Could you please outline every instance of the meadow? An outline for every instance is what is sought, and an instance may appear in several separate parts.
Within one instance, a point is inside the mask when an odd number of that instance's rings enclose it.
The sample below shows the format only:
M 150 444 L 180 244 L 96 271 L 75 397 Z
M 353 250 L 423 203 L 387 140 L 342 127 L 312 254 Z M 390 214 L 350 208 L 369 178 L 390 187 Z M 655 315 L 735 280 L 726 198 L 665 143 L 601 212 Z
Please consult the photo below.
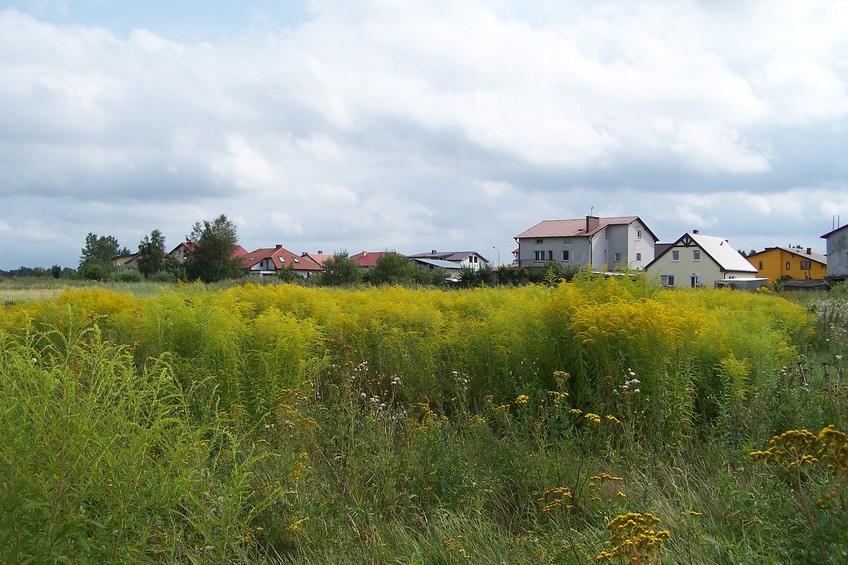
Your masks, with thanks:
M 4 299 L 0 306 L 0 449 L 0 561 L 12 563 L 691 563 L 839 563 L 848 561 L 848 401 L 844 357 L 848 349 L 848 293 L 837 291 L 789 299 L 766 292 L 661 289 L 640 278 L 607 279 L 581 275 L 567 284 L 449 291 L 391 287 L 347 289 L 245 284 L 224 288 L 160 285 L 138 292 L 102 287 L 65 288 L 55 295 Z

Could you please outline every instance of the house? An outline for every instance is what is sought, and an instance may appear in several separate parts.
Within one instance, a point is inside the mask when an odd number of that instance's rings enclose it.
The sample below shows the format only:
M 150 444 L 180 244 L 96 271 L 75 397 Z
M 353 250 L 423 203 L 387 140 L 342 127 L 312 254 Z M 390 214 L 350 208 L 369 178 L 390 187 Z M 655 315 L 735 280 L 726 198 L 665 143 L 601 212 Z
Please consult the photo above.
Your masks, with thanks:
M 642 269 L 654 259 L 654 246 L 658 239 L 642 220 L 637 216 L 611 217 L 589 216 L 584 219 L 545 220 L 514 237 L 518 245 L 517 265 L 527 267 L 541 267 L 554 260 L 565 266 L 590 267 L 596 271 L 626 269 Z
M 322 266 L 325 261 L 334 257 L 334 254 L 327 254 L 320 250 L 316 252 L 305 252 L 301 255 L 311 260 Z
M 697 229 L 691 233 L 687 233 L 668 246 L 645 267 L 648 274 L 660 277 L 662 284 L 669 287 L 711 287 L 726 286 L 746 288 L 752 288 L 766 284 L 768 279 L 756 277 L 758 269 L 752 265 L 722 237 L 701 235 Z
M 432 259 L 410 256 L 409 261 L 414 265 L 422 269 L 426 270 L 443 269 L 446 273 L 446 278 L 450 281 L 458 281 L 460 278 L 460 273 L 462 269 L 462 265 L 460 263 L 452 261 L 437 259 Z
M 284 269 L 291 267 L 296 273 L 304 278 L 320 273 L 322 269 L 321 265 L 304 255 L 300 256 L 284 248 L 279 244 L 272 248 L 260 248 L 246 254 L 243 258 L 247 274 L 266 276 L 275 275 Z
M 746 260 L 758 270 L 757 276 L 767 278 L 770 284 L 779 279 L 824 279 L 826 275 L 827 263 L 826 257 L 817 253 L 813 252 L 811 248 L 777 247 L 767 247 L 762 251 L 749 255 Z
M 409 259 L 414 260 L 418 263 L 427 265 L 426 261 L 434 261 L 440 263 L 437 265 L 450 270 L 468 268 L 474 270 L 491 267 L 490 262 L 479 253 L 472 251 L 442 251 L 432 250 L 428 253 L 419 253 L 408 256 Z
M 140 254 L 138 253 L 130 253 L 132 254 L 116 256 L 113 260 L 113 266 L 117 268 L 138 268 L 138 261 Z
M 841 281 L 848 278 L 848 225 L 845 225 L 820 236 L 826 240 L 827 269 L 826 278 L 829 281 Z
M 402 255 L 393 251 L 373 252 L 362 251 L 350 257 L 353 260 L 359 264 L 362 268 L 368 268 L 376 266 L 377 261 L 381 256 L 390 254 L 393 255 Z
M 196 249 L 196 245 L 190 242 L 184 241 L 173 248 L 168 254 L 170 256 L 174 258 L 180 264 L 184 263 L 188 258 Z M 248 253 L 246 249 L 240 245 L 237 245 L 233 251 L 232 257 L 244 257 Z

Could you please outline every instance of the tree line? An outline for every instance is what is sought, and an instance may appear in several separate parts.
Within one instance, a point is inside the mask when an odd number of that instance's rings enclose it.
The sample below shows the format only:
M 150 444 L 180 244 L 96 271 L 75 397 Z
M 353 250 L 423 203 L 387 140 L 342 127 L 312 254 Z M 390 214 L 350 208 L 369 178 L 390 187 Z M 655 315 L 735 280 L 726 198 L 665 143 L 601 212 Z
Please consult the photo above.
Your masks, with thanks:
M 208 283 L 245 277 L 242 258 L 234 255 L 239 245 L 237 227 L 222 213 L 215 219 L 196 222 L 185 240 L 191 251 L 183 262 L 166 252 L 166 238 L 158 228 L 141 238 L 138 244 L 135 269 L 121 268 L 116 262 L 117 258 L 134 254 L 113 236 L 88 233 L 82 248 L 77 270 L 55 266 L 48 269 L 22 267 L 16 271 L 0 272 L 0 276 L 51 276 L 55 278 L 81 278 L 100 281 L 132 282 L 147 280 L 156 282 L 197 281 Z M 412 264 L 402 254 L 384 253 L 377 260 L 374 267 L 364 269 L 344 251 L 340 251 L 322 264 L 322 272 L 306 281 L 290 265 L 277 272 L 277 280 L 325 286 L 353 286 L 361 284 L 383 285 L 392 284 L 423 286 L 450 286 L 471 287 L 536 283 L 549 283 L 572 278 L 578 270 L 565 268 L 557 263 L 551 263 L 543 270 L 501 265 L 496 270 L 486 267 L 479 269 L 463 268 L 456 279 L 451 279 L 445 268 L 423 269 Z

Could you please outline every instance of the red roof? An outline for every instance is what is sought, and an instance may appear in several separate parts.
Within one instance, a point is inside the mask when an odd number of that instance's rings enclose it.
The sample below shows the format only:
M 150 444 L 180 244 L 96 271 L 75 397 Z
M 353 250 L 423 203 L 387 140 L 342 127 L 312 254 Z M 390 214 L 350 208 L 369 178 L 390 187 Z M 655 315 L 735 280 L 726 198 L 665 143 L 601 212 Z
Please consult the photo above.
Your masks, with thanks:
M 352 259 L 358 263 L 362 267 L 374 267 L 377 261 L 381 256 L 388 255 L 402 255 L 393 251 L 373 252 L 362 251 L 350 257 Z
M 256 266 L 264 260 L 269 259 L 273 264 L 274 270 L 279 270 L 287 267 L 290 265 L 297 271 L 322 271 L 321 265 L 306 256 L 300 256 L 278 245 L 274 248 L 260 248 L 243 256 L 245 267 L 249 270 Z M 269 266 L 262 270 L 271 270 Z
M 584 237 L 593 235 L 610 225 L 628 225 L 636 221 L 641 221 L 638 216 L 625 216 L 621 217 L 594 217 L 590 220 L 597 220 L 597 225 L 592 225 L 589 218 L 557 220 L 545 220 L 516 236 L 515 239 L 528 238 L 563 237 Z M 651 231 L 645 226 L 646 230 L 653 235 Z M 587 231 L 587 226 L 591 226 Z

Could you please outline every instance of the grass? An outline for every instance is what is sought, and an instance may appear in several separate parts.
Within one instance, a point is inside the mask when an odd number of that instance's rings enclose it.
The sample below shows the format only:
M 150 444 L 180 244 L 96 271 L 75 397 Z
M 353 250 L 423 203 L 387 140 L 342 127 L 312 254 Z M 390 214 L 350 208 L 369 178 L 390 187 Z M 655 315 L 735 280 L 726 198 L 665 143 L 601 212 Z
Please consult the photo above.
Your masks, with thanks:
M 0 310 L 0 476 L 4 477 L 0 514 L 0 562 L 385 563 L 836 563 L 848 560 L 848 476 L 830 470 L 828 457 L 796 474 L 748 455 L 768 449 L 771 438 L 789 430 L 848 429 L 848 388 L 844 379 L 845 319 L 831 297 L 804 297 L 800 306 L 779 297 L 727 291 L 662 291 L 628 281 L 580 280 L 557 287 L 439 292 L 398 289 L 327 290 L 291 286 L 208 288 L 194 284 L 132 295 L 100 288 L 66 289 L 59 297 L 11 304 Z

